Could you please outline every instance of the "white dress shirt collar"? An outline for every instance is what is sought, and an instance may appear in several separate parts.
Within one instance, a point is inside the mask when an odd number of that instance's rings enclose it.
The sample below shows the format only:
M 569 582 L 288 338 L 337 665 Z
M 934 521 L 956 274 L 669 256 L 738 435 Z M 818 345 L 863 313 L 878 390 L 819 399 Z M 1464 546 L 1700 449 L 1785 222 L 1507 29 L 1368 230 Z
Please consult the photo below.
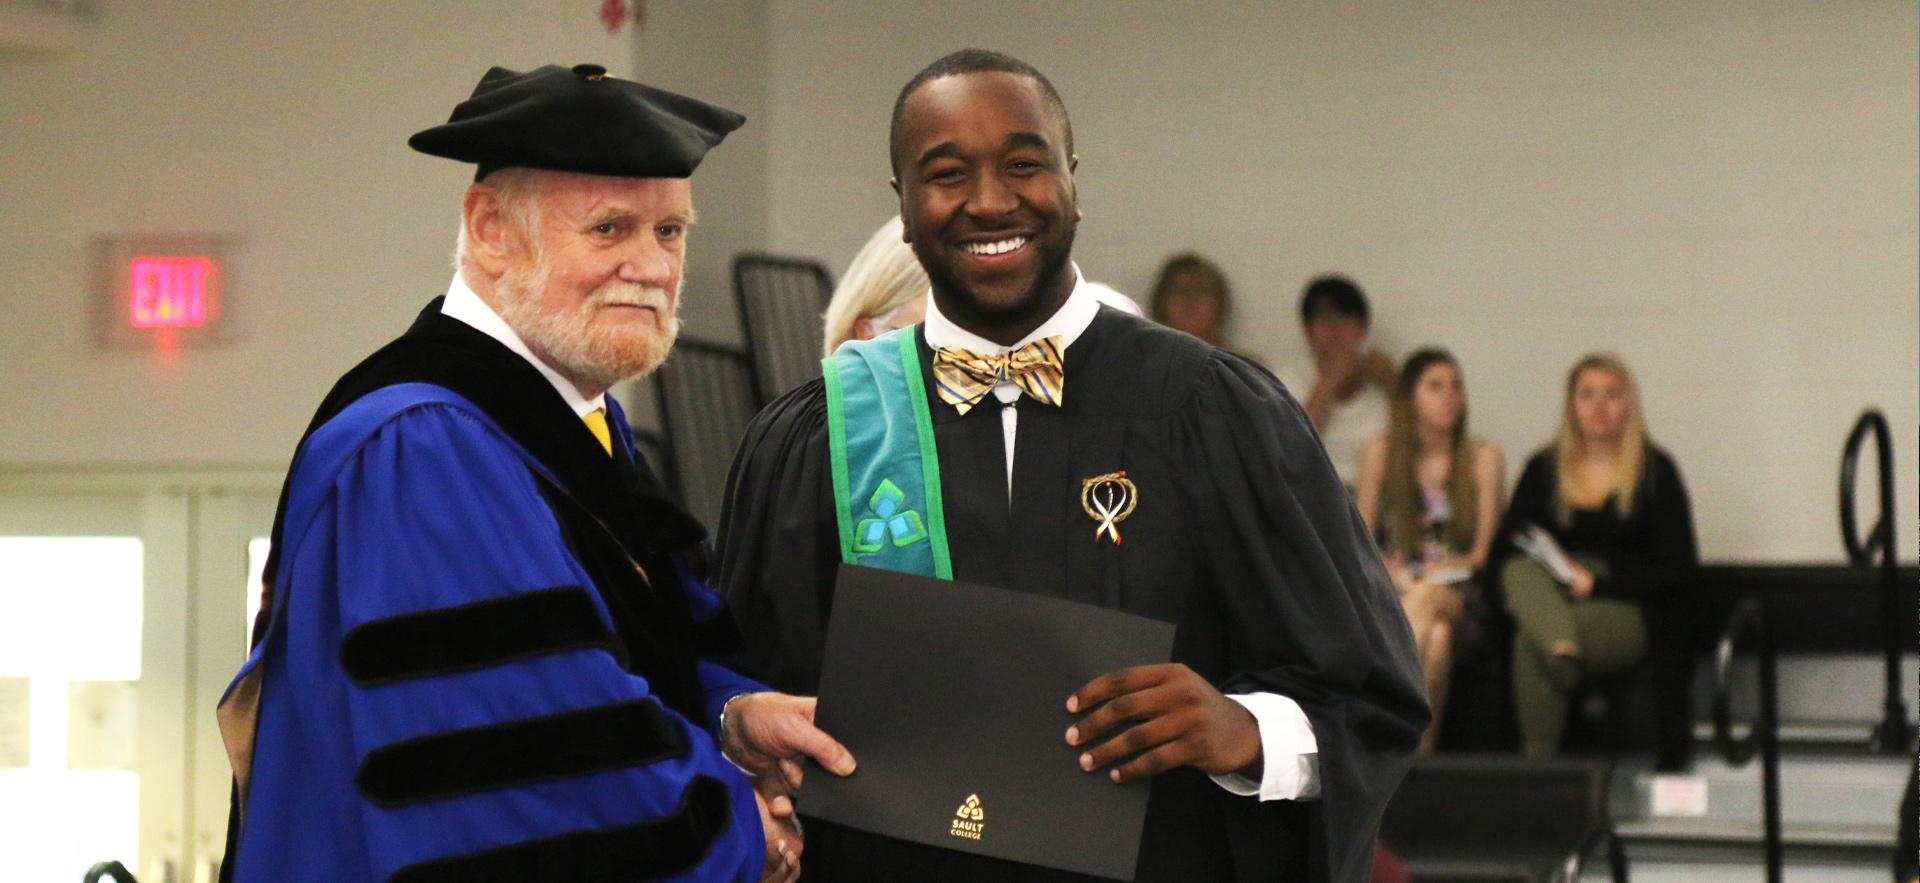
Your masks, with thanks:
M 1057 312 L 1012 346 L 1000 345 L 960 327 L 941 313 L 933 297 L 929 294 L 925 322 L 925 339 L 930 347 L 957 347 L 988 354 L 995 354 L 1016 349 L 1033 341 L 1052 336 L 1060 337 L 1059 348 L 1062 354 L 1091 324 L 1100 306 L 1076 265 L 1070 263 L 1069 268 L 1075 277 L 1074 288 L 1065 302 Z
M 471 289 L 457 272 L 450 285 L 441 309 L 442 314 L 462 322 L 498 341 L 530 363 L 550 384 L 576 414 L 583 417 L 596 410 L 605 408 L 605 393 L 585 399 L 571 382 L 536 356 L 519 336 L 500 315 Z

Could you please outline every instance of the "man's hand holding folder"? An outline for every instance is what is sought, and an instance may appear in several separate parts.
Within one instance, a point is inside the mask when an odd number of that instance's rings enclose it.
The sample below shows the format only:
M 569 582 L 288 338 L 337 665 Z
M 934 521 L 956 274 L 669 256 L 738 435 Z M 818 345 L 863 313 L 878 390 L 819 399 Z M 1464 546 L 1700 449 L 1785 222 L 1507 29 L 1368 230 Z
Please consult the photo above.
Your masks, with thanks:
M 1183 665 L 1165 664 L 1174 645 L 1172 624 L 1068 600 L 845 565 L 839 573 L 821 680 L 820 724 L 860 753 L 859 772 L 851 777 L 813 777 L 800 796 L 801 813 L 866 832 L 957 851 L 1122 880 L 1133 878 L 1147 806 L 1148 776 L 1184 763 L 1232 772 L 1259 763 L 1259 736 L 1253 717 Z M 1087 773 L 1116 765 L 1118 785 Z M 1064 745 L 1060 733 L 1069 725 L 1076 731 Z
M 1125 668 L 1094 679 L 1068 697 L 1066 707 L 1070 713 L 1093 709 L 1065 732 L 1067 743 L 1076 747 L 1099 742 L 1079 757 L 1081 769 L 1091 772 L 1114 764 L 1108 776 L 1117 783 L 1148 777 L 1182 765 L 1192 765 L 1213 776 L 1235 772 L 1258 780 L 1262 763 L 1260 735 L 1255 717 L 1243 706 L 1234 702 L 1184 664 L 1168 663 Z

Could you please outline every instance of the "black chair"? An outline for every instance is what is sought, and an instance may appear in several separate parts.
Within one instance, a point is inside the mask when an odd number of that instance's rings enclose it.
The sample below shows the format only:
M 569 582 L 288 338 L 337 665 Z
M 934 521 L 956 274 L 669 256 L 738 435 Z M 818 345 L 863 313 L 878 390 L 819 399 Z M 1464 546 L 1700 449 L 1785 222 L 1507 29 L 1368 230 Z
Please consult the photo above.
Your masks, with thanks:
M 758 406 L 754 393 L 751 364 L 745 354 L 732 348 L 696 340 L 683 339 L 677 342 L 669 359 L 653 376 L 662 420 L 664 452 L 656 464 L 671 487 L 701 522 L 715 529 L 734 452 Z
M 1422 759 L 1409 774 L 1386 811 L 1380 838 L 1403 859 L 1412 877 L 1422 883 L 1569 883 L 1579 880 L 1586 856 L 1602 843 L 1608 845 L 1615 883 L 1624 883 L 1624 857 L 1613 834 L 1606 807 L 1610 764 L 1563 759 L 1533 760 L 1494 756 L 1441 756 Z
M 748 253 L 736 256 L 731 271 L 746 353 L 752 367 L 753 387 L 756 404 L 763 406 L 788 390 L 820 375 L 819 363 L 823 332 L 822 317 L 832 295 L 832 279 L 825 267 L 816 261 L 766 254 Z

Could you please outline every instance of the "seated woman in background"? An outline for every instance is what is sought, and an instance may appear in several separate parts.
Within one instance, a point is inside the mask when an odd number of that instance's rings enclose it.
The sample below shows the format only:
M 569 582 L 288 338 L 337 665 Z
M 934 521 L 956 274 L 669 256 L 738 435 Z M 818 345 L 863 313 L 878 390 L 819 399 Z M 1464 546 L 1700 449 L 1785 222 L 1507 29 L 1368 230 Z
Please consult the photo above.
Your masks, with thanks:
M 1649 439 L 1637 389 L 1625 364 L 1614 355 L 1594 354 L 1581 359 L 1568 375 L 1561 428 L 1554 443 L 1534 455 L 1525 467 L 1500 530 L 1502 584 L 1517 627 L 1513 661 L 1514 691 L 1524 752 L 1530 756 L 1549 756 L 1561 748 L 1570 695 L 1585 682 L 1621 673 L 1644 660 L 1650 667 L 1662 769 L 1684 769 L 1690 759 L 1691 733 L 1687 587 L 1698 558 L 1688 496 L 1675 462 Z M 1544 534 L 1552 544 L 1523 539 Z
M 1150 318 L 1163 325 L 1186 333 L 1214 346 L 1260 362 L 1264 360 L 1238 346 L 1224 342 L 1224 333 L 1231 314 L 1232 300 L 1227 278 L 1217 265 L 1195 252 L 1183 252 L 1167 259 L 1158 271 L 1149 300 Z
M 1459 363 L 1445 350 L 1430 348 L 1417 351 L 1407 360 L 1393 391 L 1388 432 L 1372 441 L 1362 454 L 1355 503 L 1380 546 L 1412 627 L 1434 717 L 1422 740 L 1422 752 L 1432 753 L 1446 699 L 1456 634 L 1463 624 L 1468 604 L 1482 604 L 1475 572 L 1484 566 L 1495 535 L 1504 481 L 1504 456 L 1497 444 L 1468 435 L 1466 398 Z
M 867 340 L 891 330 L 923 321 L 930 281 L 911 250 L 903 240 L 903 223 L 897 215 L 882 225 L 856 254 L 834 292 L 824 316 L 824 355 L 831 355 L 840 344 L 850 339 Z
M 1231 305 L 1230 292 L 1224 275 L 1216 265 L 1194 252 L 1183 252 L 1167 259 L 1157 273 L 1150 297 L 1151 318 L 1163 325 L 1186 333 L 1215 346 L 1221 346 L 1221 338 Z

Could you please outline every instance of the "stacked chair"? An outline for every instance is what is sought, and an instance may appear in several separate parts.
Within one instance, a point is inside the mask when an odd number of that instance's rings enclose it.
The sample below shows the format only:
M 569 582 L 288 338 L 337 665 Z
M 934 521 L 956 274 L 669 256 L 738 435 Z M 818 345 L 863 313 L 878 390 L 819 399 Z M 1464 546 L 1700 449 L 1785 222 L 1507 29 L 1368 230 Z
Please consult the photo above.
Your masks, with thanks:
M 816 261 L 772 255 L 748 253 L 738 256 L 733 263 L 733 284 L 745 349 L 753 368 L 755 394 L 762 406 L 788 390 L 820 375 L 819 363 L 822 340 L 822 318 L 831 297 L 833 283 L 826 269 Z
M 660 414 L 661 434 L 641 433 L 642 448 L 667 484 L 706 525 L 716 526 L 732 458 L 746 427 L 758 410 L 786 391 L 818 376 L 823 314 L 831 296 L 832 279 L 818 261 L 751 253 L 736 257 L 731 272 L 744 343 L 740 348 L 683 337 L 666 363 L 654 374 L 654 390 Z
M 752 365 L 745 354 L 736 349 L 695 340 L 681 340 L 668 361 L 654 376 L 664 438 L 661 463 L 668 485 L 703 523 L 715 529 L 733 453 L 758 406 L 751 383 Z

